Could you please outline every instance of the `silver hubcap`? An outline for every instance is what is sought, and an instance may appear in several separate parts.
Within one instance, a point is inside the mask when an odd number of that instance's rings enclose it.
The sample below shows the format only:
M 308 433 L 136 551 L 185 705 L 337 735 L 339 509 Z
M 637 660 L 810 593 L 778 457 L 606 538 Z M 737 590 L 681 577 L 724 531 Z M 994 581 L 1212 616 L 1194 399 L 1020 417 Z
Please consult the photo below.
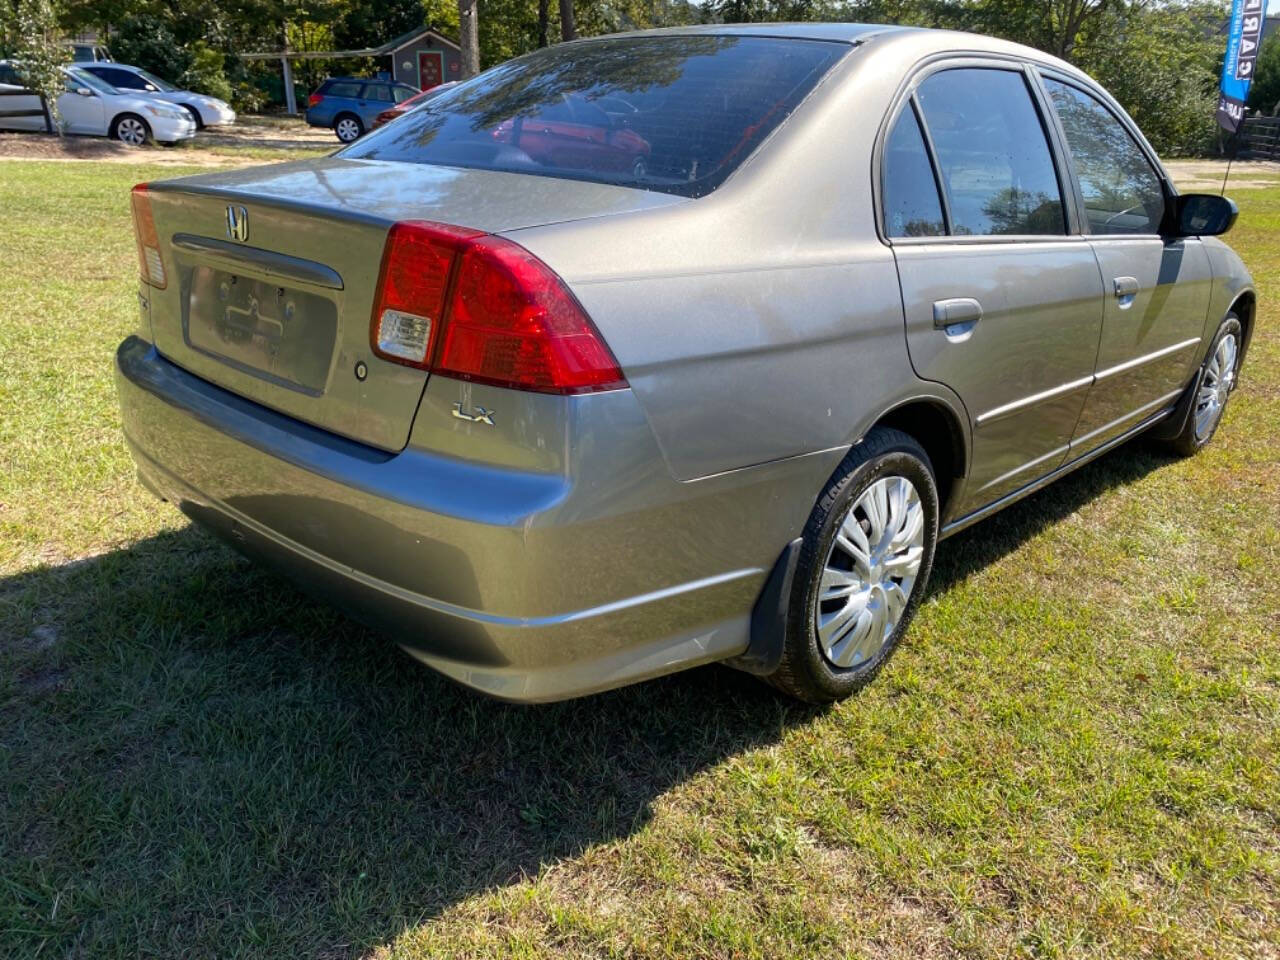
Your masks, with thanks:
M 130 118 L 125 118 L 119 122 L 117 129 L 119 138 L 125 143 L 137 146 L 146 142 L 146 131 L 141 121 Z
M 918 491 L 908 479 L 893 475 L 876 481 L 855 500 L 839 527 L 822 572 L 815 615 L 815 626 L 823 654 L 833 665 L 844 668 L 856 666 L 873 658 L 891 637 L 908 605 L 924 554 L 925 515 Z
M 1202 439 L 1211 432 L 1221 414 L 1234 383 L 1238 346 L 1233 333 L 1222 338 L 1209 361 L 1197 396 L 1195 412 L 1196 437 Z
M 340 139 L 347 142 L 352 141 L 358 137 L 359 133 L 359 128 L 355 121 L 348 119 L 342 119 L 337 125 L 337 133 Z

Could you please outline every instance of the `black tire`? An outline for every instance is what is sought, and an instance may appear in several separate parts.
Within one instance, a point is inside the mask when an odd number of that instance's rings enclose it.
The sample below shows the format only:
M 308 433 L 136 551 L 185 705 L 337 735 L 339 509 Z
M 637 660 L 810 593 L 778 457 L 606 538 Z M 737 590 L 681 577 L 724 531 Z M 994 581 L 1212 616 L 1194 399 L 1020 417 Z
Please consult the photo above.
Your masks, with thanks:
M 878 426 L 847 454 L 817 501 L 805 528 L 789 604 L 783 653 L 777 669 L 766 679 L 783 692 L 810 703 L 828 703 L 847 697 L 870 681 L 893 653 L 911 622 L 927 584 L 937 542 L 939 517 L 937 487 L 928 454 L 914 438 L 898 430 Z M 874 653 L 852 666 L 841 667 L 829 660 L 819 639 L 816 620 L 819 606 L 819 588 L 837 530 L 863 493 L 880 480 L 893 477 L 904 477 L 914 486 L 924 513 L 922 557 L 904 609 L 890 635 Z
M 197 131 L 204 129 L 205 125 L 198 110 L 189 104 L 180 104 L 191 116 L 196 126 Z
M 332 129 L 340 141 L 345 144 L 351 143 L 363 136 L 366 131 L 363 123 L 357 115 L 345 111 L 334 118 Z M 354 123 L 355 136 L 344 136 L 344 128 L 347 121 Z
M 1185 457 L 1194 455 L 1211 441 L 1217 429 L 1230 396 L 1238 382 L 1238 375 L 1243 353 L 1243 330 L 1236 314 L 1228 314 L 1221 324 L 1210 345 L 1208 352 L 1191 385 L 1191 400 L 1181 432 L 1165 441 L 1166 446 L 1178 455 Z M 1209 416 L 1207 424 L 1201 416 L 1201 391 L 1212 386 L 1213 380 L 1206 384 L 1206 379 L 1211 377 L 1211 367 L 1224 340 L 1229 337 L 1234 337 L 1234 359 L 1216 410 Z
M 132 146 L 141 146 L 154 141 L 151 129 L 146 120 L 137 114 L 125 113 L 114 118 L 109 129 L 109 135 L 110 139 L 118 140 Z M 142 136 L 141 143 L 131 139 L 132 131 L 137 129 L 136 125 L 140 125 Z

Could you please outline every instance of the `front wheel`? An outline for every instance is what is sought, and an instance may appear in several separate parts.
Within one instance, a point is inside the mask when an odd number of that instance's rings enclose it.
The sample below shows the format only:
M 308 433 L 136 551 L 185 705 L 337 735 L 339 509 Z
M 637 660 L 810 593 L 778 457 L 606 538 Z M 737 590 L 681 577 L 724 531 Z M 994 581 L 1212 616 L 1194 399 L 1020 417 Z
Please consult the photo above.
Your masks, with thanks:
M 111 138 L 116 139 L 130 146 L 144 146 L 151 138 L 151 131 L 145 120 L 134 114 L 124 114 L 114 119 L 110 132 Z
M 782 660 L 769 681 L 786 693 L 812 703 L 826 703 L 846 697 L 871 680 L 895 650 L 917 609 L 931 569 L 938 533 L 938 500 L 936 483 L 927 453 L 911 436 L 894 429 L 876 428 L 846 456 L 816 504 L 804 532 L 788 613 Z
M 1243 339 L 1241 324 L 1235 314 L 1228 314 L 1216 334 L 1207 357 L 1197 375 L 1191 407 L 1182 430 L 1178 435 L 1167 440 L 1173 451 L 1183 456 L 1189 456 L 1199 451 L 1211 440 L 1220 422 L 1230 395 L 1236 386 Z

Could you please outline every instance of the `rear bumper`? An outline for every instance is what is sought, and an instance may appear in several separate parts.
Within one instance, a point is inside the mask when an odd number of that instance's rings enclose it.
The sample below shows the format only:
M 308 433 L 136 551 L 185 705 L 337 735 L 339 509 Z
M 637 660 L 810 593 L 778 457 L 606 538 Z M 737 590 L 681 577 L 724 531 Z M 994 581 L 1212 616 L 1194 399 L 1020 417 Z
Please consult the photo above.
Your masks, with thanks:
M 608 477 L 617 456 L 587 477 L 473 464 L 410 446 L 396 455 L 377 451 L 253 404 L 181 370 L 140 338 L 129 338 L 117 351 L 117 381 L 126 438 L 145 484 L 244 552 L 265 560 L 314 591 L 385 630 L 418 659 L 463 683 L 505 700 L 542 701 L 581 695 L 740 653 L 746 646 L 752 605 L 777 554 L 802 526 L 813 498 L 788 496 L 799 484 L 829 473 L 840 451 L 771 464 L 691 484 L 671 480 L 655 450 L 616 468 L 626 476 Z M 610 428 L 619 432 L 635 402 L 627 390 L 595 395 L 590 402 L 612 405 Z M 655 467 L 636 475 L 639 461 Z
M 210 108 L 202 113 L 202 119 L 206 126 L 213 126 L 232 125 L 236 122 L 237 116 L 234 110 L 229 107 L 224 108 Z

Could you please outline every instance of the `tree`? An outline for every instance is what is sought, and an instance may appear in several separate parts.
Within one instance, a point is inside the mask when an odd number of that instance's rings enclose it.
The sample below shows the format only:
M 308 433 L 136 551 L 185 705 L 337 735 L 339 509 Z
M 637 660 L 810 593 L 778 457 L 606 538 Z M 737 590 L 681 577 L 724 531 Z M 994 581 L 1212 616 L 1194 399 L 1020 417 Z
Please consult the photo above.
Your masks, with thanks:
M 142 66 L 169 82 L 175 82 L 190 67 L 190 56 L 176 35 L 173 23 L 166 16 L 150 14 L 136 14 L 125 17 L 109 41 L 113 54 L 120 62 Z
M 458 0 L 459 29 L 461 52 L 461 78 L 465 80 L 478 74 L 480 61 L 477 13 L 477 0 Z
M 1256 61 L 1254 77 L 1250 89 L 1248 101 L 1248 107 L 1269 115 L 1275 115 L 1280 108 L 1280 33 L 1272 33 L 1263 42 Z
M 58 12 L 52 0 L 19 0 L 15 14 L 16 40 L 14 48 L 17 71 L 26 87 L 40 94 L 46 104 L 54 130 L 61 136 L 61 120 L 57 107 L 58 96 L 66 89 L 61 67 L 69 60 L 69 51 L 59 42 Z
M 1214 114 L 1219 67 L 1225 41 L 1215 30 L 1221 23 L 1221 7 L 1215 1 L 1147 6 L 1137 3 L 1113 6 L 1081 30 L 1075 52 L 1075 62 L 1099 81 L 1126 109 L 1159 153 L 1175 156 L 1201 155 L 1211 148 L 1217 135 Z
M 424 26 L 424 9 L 421 0 L 355 0 L 345 5 L 347 9 L 333 27 L 334 42 L 337 49 L 358 49 L 378 46 L 393 38 Z
M 561 25 L 561 35 L 562 41 L 569 41 L 577 38 L 573 0 L 559 0 L 559 9 Z

